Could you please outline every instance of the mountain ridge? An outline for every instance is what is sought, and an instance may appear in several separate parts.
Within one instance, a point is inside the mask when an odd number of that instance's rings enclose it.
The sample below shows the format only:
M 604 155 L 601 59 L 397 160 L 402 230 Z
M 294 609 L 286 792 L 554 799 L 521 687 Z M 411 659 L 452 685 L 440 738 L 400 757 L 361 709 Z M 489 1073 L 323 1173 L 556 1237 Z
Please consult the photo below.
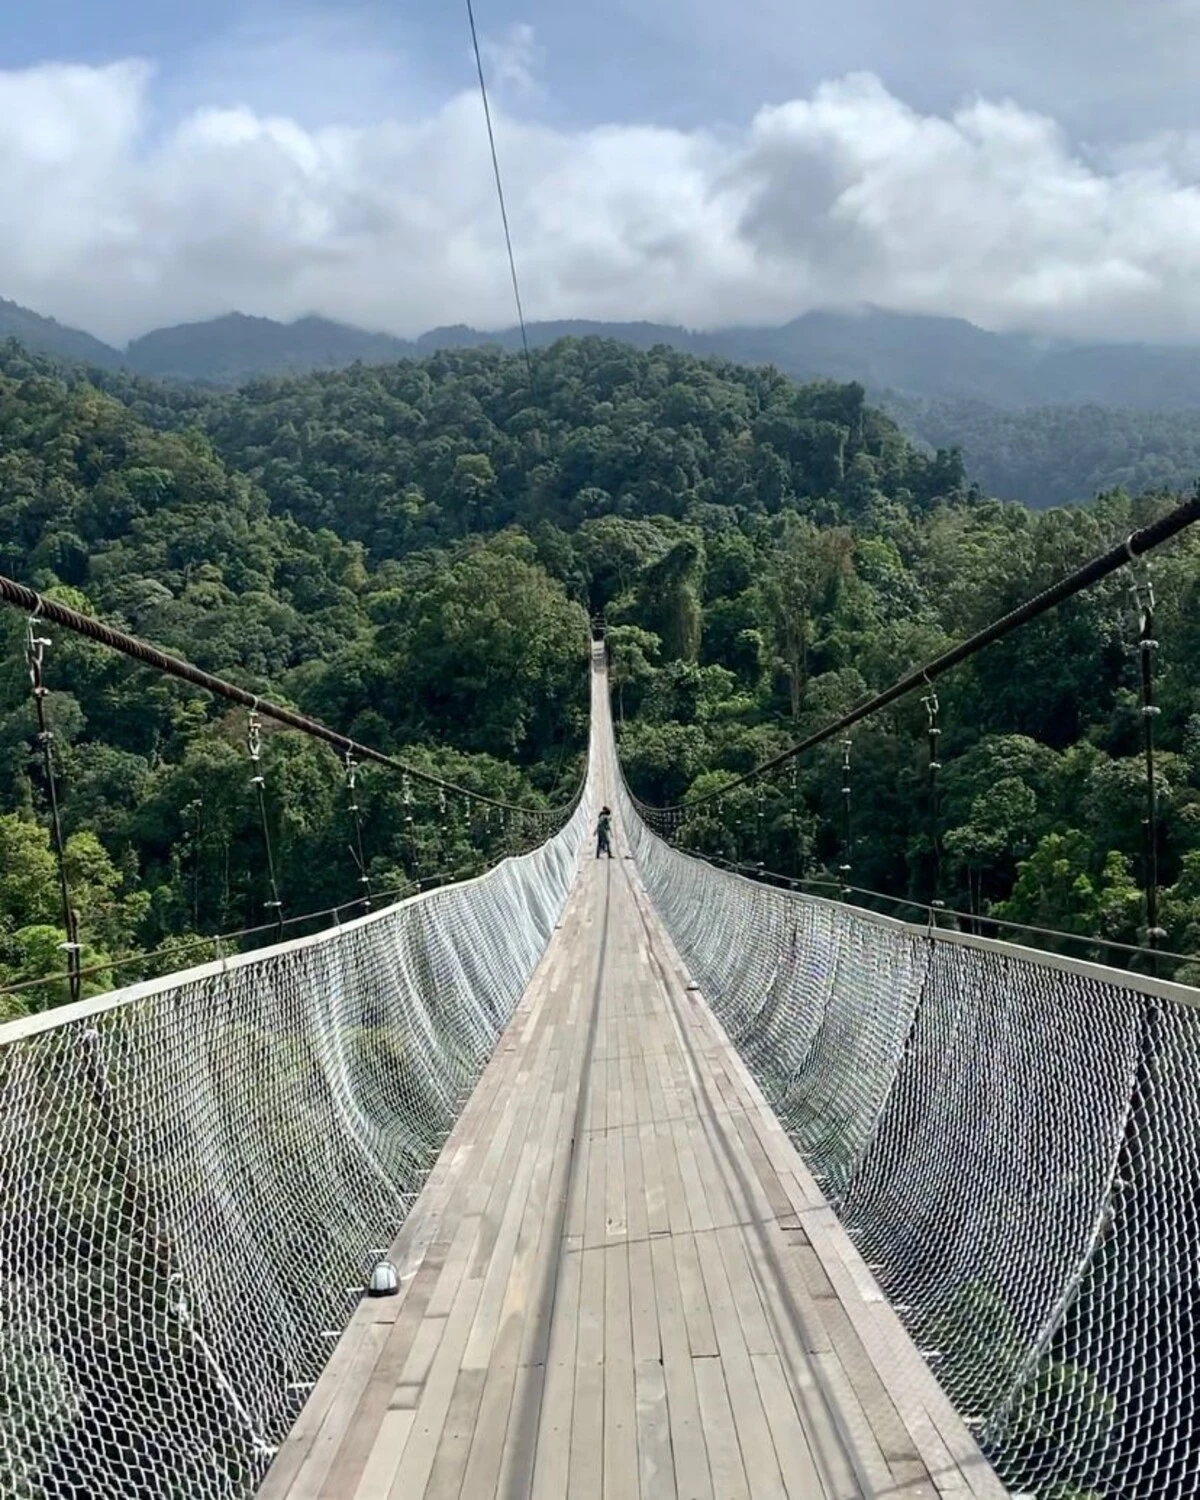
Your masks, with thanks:
M 863 384 L 872 402 L 890 413 L 910 437 L 932 449 L 959 447 L 969 475 L 986 493 L 1038 507 L 1087 499 L 1102 489 L 1188 489 L 1200 472 L 1200 349 L 1145 345 L 1077 345 L 1020 334 L 993 334 L 961 319 L 916 316 L 868 309 L 855 313 L 811 312 L 778 327 L 702 331 L 646 321 L 562 320 L 529 325 L 529 343 L 539 349 L 565 337 L 605 336 L 644 351 L 663 343 L 687 353 L 744 365 L 771 364 L 798 382 L 826 379 Z M 13 337 L 30 352 L 112 373 L 222 390 L 261 380 L 429 357 L 439 351 L 494 346 L 516 353 L 523 347 L 520 328 L 482 331 L 461 324 L 434 328 L 411 340 L 354 327 L 312 314 L 288 324 L 240 313 L 151 331 L 122 350 L 0 298 L 0 338 Z
M 1064 342 L 1021 333 L 993 333 L 960 318 L 898 313 L 868 307 L 854 312 L 812 310 L 782 325 L 699 330 L 648 321 L 553 320 L 528 325 L 529 343 L 538 348 L 564 337 L 606 336 L 642 349 L 664 343 L 687 352 L 747 364 L 771 363 L 798 380 L 825 378 L 863 383 L 874 395 L 888 392 L 919 400 L 973 400 L 1011 409 L 1050 405 L 1099 405 L 1141 411 L 1200 410 L 1200 346 Z M 349 325 L 315 314 L 286 323 L 236 312 L 212 319 L 157 328 L 131 341 L 124 351 L 13 302 L 0 299 L 0 337 L 14 337 L 33 352 L 131 371 L 139 375 L 225 386 L 248 379 L 420 357 L 441 349 L 496 345 L 512 351 L 521 348 L 520 329 L 479 330 L 464 324 L 436 327 L 410 339 Z

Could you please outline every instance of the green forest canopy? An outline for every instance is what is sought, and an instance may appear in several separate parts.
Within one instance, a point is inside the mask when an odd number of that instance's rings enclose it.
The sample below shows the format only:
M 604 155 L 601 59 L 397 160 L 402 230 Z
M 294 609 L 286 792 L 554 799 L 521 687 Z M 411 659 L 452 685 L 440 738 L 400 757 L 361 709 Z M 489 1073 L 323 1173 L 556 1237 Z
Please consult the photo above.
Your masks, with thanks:
M 776 372 L 596 340 L 565 340 L 535 356 L 535 386 L 522 359 L 485 349 L 252 385 L 215 396 L 110 372 L 67 376 L 10 344 L 0 361 L 0 569 L 387 750 L 400 750 L 481 790 L 541 805 L 560 798 L 582 766 L 587 611 L 609 619 L 623 756 L 638 795 L 669 803 L 749 766 L 1038 589 L 1166 507 L 1166 497 L 1108 493 L 1086 508 L 1035 513 L 969 489 L 956 451 L 919 452 L 855 385 L 794 385 Z M 942 686 L 945 769 L 939 864 L 925 792 L 924 711 L 908 703 L 855 738 L 855 883 L 923 900 L 937 888 L 951 904 L 1119 941 L 1137 940 L 1142 790 L 1129 580 L 1117 577 L 981 657 Z M 90 953 L 100 961 L 262 919 L 261 835 L 249 793 L 243 716 L 57 632 L 48 668 L 74 891 Z M 1189 537 L 1154 564 L 1159 603 L 1163 910 L 1171 948 L 1200 949 L 1200 539 Z M 57 969 L 58 916 L 18 616 L 0 616 L 0 976 L 11 982 Z M 354 892 L 340 766 L 325 748 L 284 733 L 267 736 L 269 794 L 284 897 L 292 912 L 329 906 Z M 830 749 L 760 795 L 752 789 L 686 830 L 696 846 L 793 874 L 836 864 L 837 774 Z M 470 852 L 466 833 L 414 850 L 396 777 L 364 772 L 368 864 L 379 889 Z

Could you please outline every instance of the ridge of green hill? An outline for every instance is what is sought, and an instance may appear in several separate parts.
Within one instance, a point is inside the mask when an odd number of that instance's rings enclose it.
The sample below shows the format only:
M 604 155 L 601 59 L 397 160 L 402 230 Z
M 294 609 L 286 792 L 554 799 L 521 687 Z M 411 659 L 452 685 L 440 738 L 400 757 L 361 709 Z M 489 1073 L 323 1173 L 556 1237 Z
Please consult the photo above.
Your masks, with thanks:
M 856 313 L 813 311 L 781 327 L 734 327 L 704 332 L 659 323 L 564 320 L 530 325 L 530 344 L 544 350 L 563 337 L 607 337 L 644 352 L 658 346 L 745 364 L 770 364 L 799 381 L 826 379 L 858 382 L 919 444 L 962 450 L 968 474 L 985 492 L 1038 507 L 1083 501 L 1110 488 L 1187 487 L 1200 471 L 1200 351 L 1186 347 L 1072 345 L 988 332 L 960 319 L 910 316 L 869 309 Z M 519 329 L 484 332 L 462 325 L 435 328 L 410 341 L 313 316 L 289 323 L 238 314 L 153 331 L 132 342 L 124 352 L 10 302 L 0 302 L 0 332 L 33 351 L 113 373 L 128 370 L 149 379 L 219 390 L 266 378 L 416 359 L 439 351 L 494 347 L 514 353 L 522 347 Z

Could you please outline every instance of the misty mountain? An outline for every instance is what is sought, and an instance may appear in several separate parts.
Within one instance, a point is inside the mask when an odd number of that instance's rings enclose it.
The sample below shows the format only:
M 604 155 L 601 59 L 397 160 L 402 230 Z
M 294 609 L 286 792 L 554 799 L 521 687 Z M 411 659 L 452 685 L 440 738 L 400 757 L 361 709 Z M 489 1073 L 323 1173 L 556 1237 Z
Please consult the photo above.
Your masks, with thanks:
M 960 319 L 916 316 L 869 310 L 859 313 L 811 312 L 777 328 L 734 327 L 704 333 L 652 322 L 553 321 L 529 325 L 529 343 L 538 348 L 565 337 L 605 336 L 644 350 L 660 344 L 746 364 L 770 363 L 798 380 L 859 381 L 911 436 L 933 447 L 961 447 L 969 474 L 987 493 L 1039 507 L 1086 499 L 1102 488 L 1190 488 L 1200 473 L 1200 348 L 1141 345 L 1075 345 L 989 332 Z M 311 316 L 288 324 L 239 314 L 152 331 L 120 350 L 12 303 L 0 300 L 0 337 L 13 337 L 34 352 L 110 370 L 125 369 L 144 377 L 226 388 L 256 377 L 295 375 L 354 364 L 383 364 L 447 349 L 495 345 L 516 353 L 522 347 L 519 328 L 486 333 L 463 325 L 435 328 L 412 341 Z
M 289 324 L 235 313 L 205 322 L 155 330 L 131 342 L 122 359 L 135 373 L 151 377 L 184 380 L 223 386 L 233 386 L 255 377 L 297 375 L 320 369 L 339 369 L 355 363 L 383 364 L 414 356 L 420 351 L 414 343 L 385 334 L 372 333 L 318 317 L 306 317 Z
M 1096 405 L 1148 411 L 1200 410 L 1200 348 L 1148 345 L 1080 345 L 989 332 L 960 319 L 910 315 L 868 309 L 859 313 L 815 311 L 775 328 L 732 327 L 703 332 L 649 322 L 551 321 L 529 325 L 529 343 L 538 348 L 564 337 L 602 336 L 645 350 L 659 344 L 748 364 L 771 363 L 800 381 L 821 378 L 862 382 L 874 395 L 886 391 L 917 400 L 975 401 L 1015 409 L 1045 405 Z M 313 316 L 286 323 L 238 314 L 156 330 L 136 339 L 123 352 L 10 302 L 0 301 L 0 337 L 13 336 L 34 352 L 85 361 L 106 368 L 126 367 L 146 376 L 229 386 L 255 376 L 283 375 L 363 363 L 384 363 L 448 348 L 498 345 L 512 352 L 521 348 L 520 330 L 481 331 L 462 325 L 434 329 L 411 341 Z
M 873 309 L 858 313 L 812 311 L 778 328 L 733 327 L 704 333 L 655 323 L 549 322 L 529 325 L 530 343 L 537 348 L 565 336 L 604 336 L 644 349 L 659 344 L 748 364 L 770 363 L 797 380 L 828 379 L 861 382 L 874 395 L 887 391 L 918 400 L 975 401 L 1015 409 L 1046 405 L 1098 405 L 1145 411 L 1200 410 L 1200 348 L 1147 345 L 1081 345 L 1037 339 L 1025 334 L 994 334 L 960 319 L 899 314 Z M 496 343 L 512 351 L 520 348 L 519 328 L 485 334 L 460 327 L 434 330 L 416 341 L 422 350 Z
M 107 369 L 120 368 L 125 358 L 120 352 L 85 332 L 61 324 L 10 301 L 0 298 L 0 339 L 15 339 L 30 351 L 55 358 L 75 361 Z
M 969 476 L 987 496 L 1020 501 L 1036 509 L 1084 501 L 1102 491 L 1120 487 L 1135 495 L 1154 490 L 1191 491 L 1200 479 L 1200 413 L 1193 411 L 1146 412 L 1093 405 L 1008 408 L 968 399 L 928 401 L 884 393 L 877 402 L 909 436 L 933 449 L 959 447 Z

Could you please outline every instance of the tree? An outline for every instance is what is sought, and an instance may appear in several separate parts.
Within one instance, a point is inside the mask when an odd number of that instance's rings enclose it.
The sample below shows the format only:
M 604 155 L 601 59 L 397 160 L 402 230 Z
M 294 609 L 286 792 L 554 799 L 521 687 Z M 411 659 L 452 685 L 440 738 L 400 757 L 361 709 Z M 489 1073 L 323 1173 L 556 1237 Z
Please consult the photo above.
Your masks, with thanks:
M 774 624 L 776 644 L 788 682 L 792 719 L 799 717 L 809 676 L 809 657 L 814 629 L 813 616 L 821 605 L 832 605 L 831 592 L 850 570 L 851 544 L 849 533 L 841 530 L 823 531 L 801 517 L 790 514 L 784 517 L 777 545 L 771 554 L 762 587 L 764 600 Z
M 1085 834 L 1076 829 L 1044 836 L 1029 857 L 1018 865 L 1016 882 L 1010 897 L 994 906 L 995 915 L 1001 919 L 1082 935 L 1128 942 L 1136 941 L 1143 897 L 1133 880 L 1129 860 L 1115 849 L 1100 855 Z
M 618 711 L 618 722 L 623 724 L 625 719 L 627 689 L 631 690 L 628 696 L 630 711 L 636 713 L 646 688 L 653 682 L 662 644 L 659 637 L 634 625 L 615 625 L 607 628 L 605 638 L 610 662 L 609 681 L 616 695 Z
M 1029 833 L 1036 820 L 1037 800 L 1034 792 L 1018 776 L 1002 778 L 978 794 L 972 802 L 969 821 L 947 831 L 942 842 L 946 855 L 965 871 L 971 911 L 980 911 L 991 894 L 1011 882 L 1011 867 L 1016 857 L 1026 849 Z
M 36 921 L 47 922 L 61 915 L 57 871 L 48 833 L 41 826 L 11 814 L 0 814 L 0 934 Z
M 407 663 L 396 682 L 395 713 L 425 732 L 448 722 L 463 726 L 462 744 L 500 755 L 522 754 L 528 760 L 547 752 L 556 740 L 554 727 L 565 703 L 580 696 L 583 683 L 581 668 L 588 637 L 587 615 L 535 565 L 485 546 L 464 552 L 419 601 L 403 638 Z
M 694 662 L 699 654 L 702 618 L 700 595 L 704 566 L 704 549 L 693 538 L 677 541 L 664 558 L 645 569 L 640 583 L 637 612 L 642 623 L 661 640 L 664 660 Z

